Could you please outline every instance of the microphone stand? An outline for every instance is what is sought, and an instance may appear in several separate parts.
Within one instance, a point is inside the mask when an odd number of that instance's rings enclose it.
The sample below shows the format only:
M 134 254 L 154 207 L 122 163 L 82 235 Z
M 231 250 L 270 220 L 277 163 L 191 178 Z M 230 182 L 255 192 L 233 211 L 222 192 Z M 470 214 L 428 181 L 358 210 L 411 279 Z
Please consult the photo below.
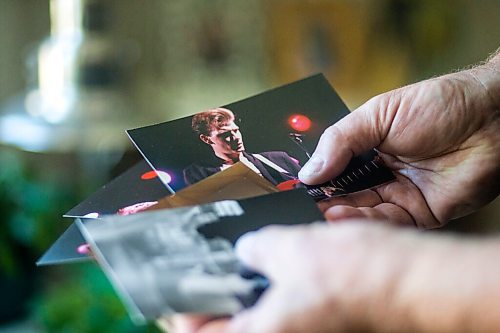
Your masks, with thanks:
M 302 138 L 304 136 L 303 134 L 295 133 L 289 133 L 289 138 L 303 150 L 308 158 L 311 158 L 311 155 L 305 146 L 304 146 Z

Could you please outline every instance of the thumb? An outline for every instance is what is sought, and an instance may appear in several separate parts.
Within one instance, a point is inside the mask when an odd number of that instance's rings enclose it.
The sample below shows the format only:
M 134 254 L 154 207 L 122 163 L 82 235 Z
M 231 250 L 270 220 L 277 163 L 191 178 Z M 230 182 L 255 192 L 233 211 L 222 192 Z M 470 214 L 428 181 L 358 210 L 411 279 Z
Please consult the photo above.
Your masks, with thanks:
M 290 228 L 285 226 L 267 226 L 256 232 L 250 232 L 240 237 L 236 243 L 235 248 L 236 254 L 244 265 L 264 275 L 271 280 L 279 279 L 280 275 L 287 271 L 287 265 L 294 252 L 294 230 L 301 227 Z
M 299 172 L 299 179 L 306 184 L 318 184 L 329 180 L 340 174 L 345 168 L 353 156 L 358 155 L 380 145 L 387 134 L 389 130 L 397 108 L 397 103 L 392 103 L 391 98 L 395 94 L 387 93 L 373 98 L 351 113 L 340 120 L 336 123 L 325 130 L 320 139 L 315 151 L 310 159 Z

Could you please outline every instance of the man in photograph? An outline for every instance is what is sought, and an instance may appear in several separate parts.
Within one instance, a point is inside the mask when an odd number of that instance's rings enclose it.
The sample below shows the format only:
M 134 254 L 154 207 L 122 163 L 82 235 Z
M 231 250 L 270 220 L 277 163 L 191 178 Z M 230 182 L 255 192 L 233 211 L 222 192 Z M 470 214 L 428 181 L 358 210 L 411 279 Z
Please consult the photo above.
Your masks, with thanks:
M 198 135 L 201 140 L 212 148 L 214 156 L 214 161 L 201 165 L 194 163 L 184 169 L 184 178 L 187 185 L 193 184 L 209 176 L 226 169 L 240 161 L 252 170 L 266 179 L 274 185 L 278 185 L 284 182 L 297 179 L 298 172 L 301 167 L 296 159 L 293 158 L 283 151 L 274 151 L 250 154 L 246 152 L 241 132 L 235 122 L 235 116 L 231 110 L 224 108 L 215 108 L 194 115 L 192 119 L 192 128 Z

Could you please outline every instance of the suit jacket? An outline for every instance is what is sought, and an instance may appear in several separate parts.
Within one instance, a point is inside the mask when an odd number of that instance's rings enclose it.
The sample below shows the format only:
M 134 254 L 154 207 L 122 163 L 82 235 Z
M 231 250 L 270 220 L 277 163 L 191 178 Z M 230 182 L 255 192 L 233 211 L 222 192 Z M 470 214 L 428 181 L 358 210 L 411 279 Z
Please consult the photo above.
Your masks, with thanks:
M 297 161 L 284 152 L 280 151 L 273 151 L 269 152 L 264 152 L 259 154 L 282 168 L 288 172 L 288 174 L 277 171 L 263 163 L 251 154 L 243 152 L 243 155 L 261 172 L 262 176 L 275 185 L 285 181 L 297 178 L 298 172 L 301 168 Z M 220 159 L 211 165 L 203 166 L 193 163 L 183 170 L 184 178 L 187 185 L 191 185 L 203 179 L 220 171 L 224 161 L 220 160 Z

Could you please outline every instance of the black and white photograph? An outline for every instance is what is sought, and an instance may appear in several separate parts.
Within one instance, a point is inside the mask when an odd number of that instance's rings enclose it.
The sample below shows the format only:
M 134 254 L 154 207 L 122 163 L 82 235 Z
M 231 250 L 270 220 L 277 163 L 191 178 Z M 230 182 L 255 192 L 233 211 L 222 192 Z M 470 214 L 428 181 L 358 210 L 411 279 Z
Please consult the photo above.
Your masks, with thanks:
M 253 294 L 261 285 L 261 279 L 254 280 L 242 277 L 243 268 L 234 254 L 233 245 L 238 238 L 247 232 L 256 230 L 270 224 L 282 224 L 287 225 L 309 223 L 321 220 L 322 214 L 303 188 L 244 200 L 226 200 L 195 206 L 142 212 L 128 216 L 111 215 L 98 220 L 83 221 L 78 219 L 77 224 L 100 264 L 125 303 L 132 318 L 138 322 L 174 313 L 203 313 L 221 315 L 236 313 L 248 305 L 247 301 L 253 298 Z M 263 218 L 262 213 L 272 209 L 276 211 L 267 218 Z M 291 207 L 286 207 L 286 202 L 297 202 Z

